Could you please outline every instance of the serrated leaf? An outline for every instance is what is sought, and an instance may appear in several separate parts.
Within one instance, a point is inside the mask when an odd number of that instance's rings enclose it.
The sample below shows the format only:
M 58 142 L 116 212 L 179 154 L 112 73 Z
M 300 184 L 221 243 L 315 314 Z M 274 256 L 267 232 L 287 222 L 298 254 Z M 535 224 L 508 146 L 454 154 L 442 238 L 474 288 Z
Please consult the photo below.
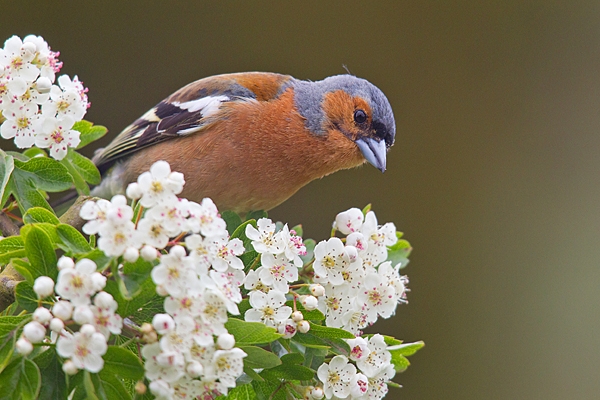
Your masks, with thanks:
M 282 337 L 275 329 L 258 322 L 248 322 L 233 318 L 229 318 L 228 322 L 225 325 L 229 333 L 235 337 L 235 341 L 238 346 L 261 344 L 267 344 Z
M 104 290 L 112 295 L 119 305 L 117 313 L 124 318 L 128 317 L 138 324 L 145 322 L 150 322 L 156 313 L 164 312 L 163 305 L 165 299 L 156 294 L 156 287 L 152 280 L 149 279 L 144 282 L 138 295 L 129 301 L 125 299 L 119 289 L 117 282 L 113 281 L 108 281 Z
M 31 268 L 29 262 L 26 261 L 22 259 L 12 259 L 11 264 L 16 271 L 23 277 L 25 281 L 32 285 L 34 284 L 34 280 L 31 274 L 30 269 Z
M 71 187 L 72 181 L 72 177 L 64 166 L 60 162 L 50 158 L 43 157 L 31 158 L 26 162 L 15 160 L 15 172 L 31 180 L 38 189 L 49 192 L 55 192 L 67 190 Z
M 303 364 L 308 367 L 316 370 L 321 365 L 322 365 L 328 353 L 327 349 L 313 348 L 306 348 L 304 355 L 305 359 Z
M 311 327 L 309 332 L 313 335 L 323 339 L 354 339 L 355 337 L 353 334 L 345 330 L 337 328 L 322 326 L 311 323 L 310 325 Z
M 20 307 L 30 312 L 34 312 L 38 307 L 38 298 L 36 294 L 33 289 L 32 285 L 28 282 L 23 281 L 18 283 L 15 290 L 15 294 L 16 300 Z
M 260 374 L 265 380 L 282 379 L 288 381 L 305 381 L 312 380 L 315 375 L 315 371 L 307 367 L 301 365 L 293 364 L 283 364 L 281 365 L 264 371 Z
M 326 347 L 331 349 L 334 353 L 347 355 L 350 350 L 349 345 L 342 339 L 351 339 L 355 337 L 349 332 L 341 329 L 322 326 L 310 323 L 311 328 L 306 334 L 298 333 L 291 339 L 294 341 L 307 347 L 320 348 Z
M 133 263 L 125 262 L 123 265 L 123 273 L 122 278 L 128 297 L 135 297 L 139 292 L 144 282 L 148 279 L 150 279 L 150 275 L 154 265 L 152 262 L 146 261 L 141 257 Z
M 12 193 L 18 204 L 20 212 L 24 213 L 29 209 L 35 207 L 42 207 L 51 210 L 52 208 L 46 200 L 44 195 L 39 191 L 34 182 L 20 175 L 17 170 L 15 170 L 9 181 L 8 187 L 8 192 Z
M 33 224 L 27 224 L 21 227 L 20 233 L 22 237 L 27 237 L 28 232 L 30 231 L 33 226 L 35 226 L 40 229 L 44 231 L 49 237 L 53 247 L 58 247 L 54 245 L 60 242 L 56 231 L 56 226 L 52 224 L 45 222 L 40 222 Z
M 60 162 L 67 170 L 72 177 L 73 183 L 78 194 L 79 195 L 89 195 L 90 191 L 89 187 L 84 178 L 75 166 L 67 158 L 63 158 Z
M 40 276 L 48 276 L 55 281 L 58 274 L 56 255 L 49 237 L 43 230 L 36 225 L 31 225 L 31 228 L 27 234 L 25 241 L 25 251 L 31 265 L 30 271 L 33 279 L 35 279 Z
M 20 258 L 25 256 L 25 249 L 24 242 L 21 236 L 12 236 L 0 240 L 0 264 L 6 264 L 13 258 Z
M 26 358 L 18 357 L 13 360 L 0 374 L 0 392 L 2 395 L 0 399 L 29 400 L 34 400 L 38 398 L 41 385 L 41 377 L 39 369 L 34 362 Z
M 283 384 L 278 380 L 269 380 L 259 381 L 255 380 L 251 383 L 258 400 L 287 400 L 285 391 L 281 389 L 283 389 Z
M 281 365 L 282 361 L 278 356 L 271 352 L 256 346 L 239 346 L 247 355 L 244 359 L 244 365 L 253 369 L 265 369 L 272 368 L 276 366 Z
M 39 395 L 40 400 L 66 399 L 68 394 L 67 392 L 66 377 L 62 369 L 62 364 L 59 362 L 54 349 L 49 349 L 38 356 L 33 360 L 38 366 L 44 383 L 41 387 Z
M 87 253 L 93 250 L 85 238 L 78 230 L 71 226 L 66 224 L 60 224 L 56 226 L 56 232 L 58 237 L 62 244 L 61 248 L 66 251 L 73 254 L 78 254 Z
M 144 376 L 144 368 L 139 358 L 127 349 L 116 346 L 108 346 L 107 351 L 103 357 L 104 361 L 104 367 L 101 374 L 110 374 L 119 376 L 122 378 L 134 380 L 141 380 Z
M 76 122 L 73 126 L 72 129 L 80 132 L 80 142 L 76 149 L 80 149 L 92 142 L 97 140 L 104 136 L 108 131 L 106 127 L 99 125 L 93 125 L 91 122 L 84 120 Z
M 227 396 L 221 395 L 214 400 L 253 400 L 258 399 L 251 384 L 245 384 L 243 385 L 239 385 L 234 388 L 229 390 Z
M 37 147 L 31 147 L 22 152 L 22 155 L 29 159 L 38 156 L 48 157 L 47 153 L 43 150 Z
M 23 217 L 23 222 L 27 224 L 38 223 L 49 223 L 53 225 L 57 225 L 57 224 L 61 223 L 54 213 L 44 208 L 40 207 L 35 207 L 28 210 Z
M 8 185 L 9 180 L 14 169 L 14 161 L 13 157 L 8 155 L 0 149 L 0 200 L 4 198 L 4 193 Z M 0 209 L 4 206 L 3 201 L 0 205 Z
M 93 185 L 99 184 L 101 180 L 101 176 L 100 173 L 95 165 L 91 160 L 72 149 L 70 149 L 67 158 L 66 158 L 82 177 L 85 181 Z

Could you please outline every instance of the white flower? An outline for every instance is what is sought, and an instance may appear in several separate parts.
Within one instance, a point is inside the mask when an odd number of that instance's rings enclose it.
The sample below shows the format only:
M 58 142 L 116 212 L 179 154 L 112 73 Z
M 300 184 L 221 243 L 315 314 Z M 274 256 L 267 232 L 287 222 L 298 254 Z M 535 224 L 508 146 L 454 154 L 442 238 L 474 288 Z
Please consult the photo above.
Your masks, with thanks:
M 370 351 L 367 357 L 357 361 L 358 368 L 368 377 L 374 377 L 378 374 L 391 363 L 391 354 L 387 349 L 387 345 L 384 340 L 383 336 L 379 334 L 376 334 L 370 338 L 368 343 L 368 347 Z
M 0 48 L 0 65 L 4 65 L 12 76 L 21 78 L 27 81 L 32 82 L 36 79 L 39 74 L 39 69 L 31 63 L 35 56 L 35 45 L 31 46 L 22 42 L 20 38 L 16 36 L 13 36 L 5 41 L 4 48 Z
M 200 233 L 206 237 L 220 236 L 227 236 L 226 223 L 219 215 L 217 208 L 214 203 L 210 198 L 204 198 L 200 204 L 193 202 L 189 202 L 189 208 L 188 229 L 194 233 Z
M 56 287 L 56 291 L 62 298 L 70 300 L 74 306 L 90 304 L 90 298 L 94 293 L 98 291 L 98 287 L 102 282 L 106 283 L 106 278 L 96 271 L 96 264 L 92 261 L 88 259 L 82 259 L 76 263 L 75 268 L 68 268 L 59 270 Z
M 226 271 L 229 267 L 236 269 L 243 270 L 244 268 L 243 262 L 236 256 L 243 254 L 244 250 L 243 242 L 240 239 L 236 238 L 230 240 L 226 237 L 219 237 L 214 239 L 214 243 L 217 247 L 216 255 L 211 266 L 216 270 L 222 272 Z
M 170 236 L 164 226 L 162 221 L 151 218 L 144 217 L 138 222 L 137 231 L 138 239 L 140 242 L 158 249 L 163 249 L 167 246 Z
M 360 397 L 356 397 L 357 400 L 378 400 L 384 398 L 388 392 L 388 387 L 387 383 L 394 377 L 395 373 L 394 366 L 390 364 L 381 370 L 378 374 L 373 377 L 368 377 L 368 387 L 367 391 L 364 395 Z
M 73 321 L 80 325 L 87 324 L 91 324 L 94 318 L 94 315 L 89 305 L 80 305 L 75 308 L 73 314 Z
M 82 231 L 88 235 L 97 234 L 102 226 L 107 220 L 107 213 L 110 209 L 112 205 L 110 201 L 103 199 L 99 199 L 96 201 L 87 200 L 80 209 L 80 217 L 88 222 L 82 227 Z
M 78 369 L 85 369 L 90 372 L 94 373 L 98 372 L 103 368 L 104 362 L 102 356 L 107 352 L 107 345 L 105 337 L 94 329 L 92 325 L 83 325 L 80 330 L 73 335 L 67 332 L 62 332 L 57 341 L 56 346 L 56 350 L 59 355 L 64 358 L 70 358 Z
M 8 139 L 14 138 L 15 143 L 18 148 L 30 148 L 35 142 L 36 134 L 41 131 L 41 121 L 39 115 L 37 114 L 38 108 L 36 104 L 30 103 L 15 102 L 1 112 L 6 119 L 0 127 L 0 133 L 3 138 Z
M 323 389 L 326 397 L 329 399 L 334 396 L 338 398 L 345 398 L 349 396 L 354 382 L 356 381 L 356 367 L 353 365 L 348 363 L 348 358 L 342 355 L 334 356 L 329 364 L 323 364 L 318 368 L 317 375 L 319 379 L 323 384 Z
M 93 314 L 92 323 L 98 331 L 104 335 L 108 339 L 111 333 L 116 334 L 120 334 L 122 329 L 123 324 L 122 317 L 115 313 L 119 305 L 109 293 L 102 291 L 95 296 L 93 302 L 95 303 L 90 308 Z
M 88 105 L 86 92 L 88 92 L 78 80 L 77 76 L 72 80 L 67 75 L 63 75 L 58 78 L 58 82 L 60 86 L 54 85 L 50 88 L 50 99 L 42 105 L 42 114 L 47 117 L 51 118 L 55 117 L 61 119 L 67 117 L 71 118 L 75 121 L 81 120 L 86 113 Z
M 282 254 L 285 250 L 285 246 L 281 236 L 276 234 L 275 233 L 276 226 L 270 219 L 262 218 L 257 221 L 258 229 L 250 224 L 247 225 L 245 232 L 247 237 L 252 240 L 252 244 L 255 250 L 260 253 Z
M 146 377 L 150 380 L 155 382 L 160 379 L 166 382 L 175 382 L 184 375 L 185 360 L 183 355 L 173 352 L 165 354 L 161 350 L 159 342 L 143 346 L 141 353 L 145 360 Z
M 351 309 L 352 299 L 356 294 L 351 289 L 348 284 L 336 285 L 338 286 L 328 285 L 325 288 L 325 296 L 319 297 L 319 308 L 326 316 L 326 326 L 341 328 L 343 324 L 342 318 L 345 313 Z
M 319 303 L 317 298 L 313 296 L 308 295 L 306 296 L 302 296 L 301 299 L 302 304 L 306 310 L 312 310 L 317 309 Z
M 162 285 L 170 295 L 177 297 L 183 296 L 187 289 L 195 286 L 198 279 L 194 270 L 193 261 L 187 257 L 184 249 L 180 246 L 173 246 L 168 254 L 162 256 L 158 265 L 153 268 L 151 275 L 154 282 L 158 285 Z
M 239 287 L 244 281 L 245 277 L 244 273 L 240 270 L 229 269 L 225 272 L 221 272 L 212 270 L 209 274 L 214 284 L 214 288 L 218 290 L 224 301 L 228 312 L 234 315 L 238 315 L 239 311 L 237 306 L 242 300 L 242 296 Z
M 35 143 L 37 147 L 50 149 L 49 153 L 54 159 L 61 160 L 66 156 L 68 147 L 77 147 L 80 142 L 80 134 L 78 131 L 71 129 L 75 121 L 70 117 L 67 116 L 60 120 L 53 118 L 46 118 L 42 125 L 42 130 L 38 132 L 35 138 Z
M 363 224 L 364 218 L 363 214 L 361 210 L 357 208 L 352 208 L 344 212 L 339 213 L 336 217 L 333 227 L 342 233 L 346 235 L 350 234 L 359 230 Z
M 387 246 L 391 246 L 397 242 L 396 229 L 394 223 L 387 223 L 379 228 L 376 217 L 373 211 L 369 211 L 366 216 L 364 223 L 360 230 L 367 242 L 368 243 L 366 251 L 360 254 L 367 265 L 374 267 L 387 259 Z
M 228 387 L 236 387 L 236 379 L 243 373 L 243 358 L 248 355 L 242 350 L 238 348 L 234 348 L 229 350 L 219 350 L 215 351 L 212 362 L 212 366 L 214 367 L 214 372 L 221 383 Z
M 399 275 L 399 270 L 400 264 L 393 268 L 390 261 L 381 264 L 377 269 L 379 274 L 388 285 L 394 288 L 395 296 L 396 301 L 400 303 L 406 303 L 406 292 L 410 290 L 406 286 L 408 283 L 408 277 Z
M 252 308 L 246 311 L 245 316 L 245 320 L 251 322 L 261 322 L 268 326 L 274 327 L 289 318 L 292 311 L 291 307 L 285 305 L 285 294 L 276 290 L 272 290 L 267 294 L 257 291 L 250 292 L 249 298 Z
M 286 223 L 279 233 L 284 244 L 284 253 L 287 258 L 291 261 L 293 261 L 294 265 L 299 268 L 303 265 L 302 259 L 298 256 L 302 255 L 306 255 L 306 248 L 301 237 L 296 235 L 295 231 L 290 231 Z
M 298 269 L 284 254 L 276 255 L 268 253 L 263 253 L 261 256 L 261 266 L 257 270 L 258 275 L 263 283 L 270 286 L 279 291 L 286 293 L 289 291 L 288 283 L 296 281 L 298 278 Z
M 134 223 L 130 221 L 118 224 L 110 223 L 102 225 L 99 232 L 100 236 L 98 240 L 98 248 L 104 252 L 108 256 L 119 256 L 125 253 L 126 250 L 132 247 L 139 247 L 139 241 L 136 232 Z
M 40 68 L 40 76 L 45 78 L 53 82 L 55 78 L 55 73 L 59 72 L 63 63 L 58 61 L 59 52 L 52 52 L 46 41 L 41 36 L 29 35 L 23 39 L 23 43 L 31 43 L 35 45 L 36 49 L 35 56 L 31 63 Z
M 212 240 L 205 238 L 197 234 L 188 235 L 184 240 L 186 246 L 189 251 L 189 257 L 196 263 L 196 272 L 200 275 L 206 274 L 216 256 L 217 247 Z
M 188 217 L 189 213 L 188 209 L 189 203 L 186 199 L 178 199 L 177 203 L 169 204 L 159 204 L 148 210 L 143 218 L 152 219 L 160 222 L 164 230 L 169 237 L 174 237 L 180 234 L 183 230 L 187 228 L 187 222 L 186 218 Z
M 217 340 L 217 344 L 219 348 L 223 350 L 227 350 L 232 349 L 235 344 L 235 340 L 234 336 L 228 333 L 223 333 L 218 336 Z
M 395 311 L 397 304 L 394 288 L 388 284 L 381 275 L 374 273 L 369 273 L 365 278 L 364 285 L 359 289 L 357 299 L 366 305 L 367 313 L 369 317 L 369 322 L 375 322 L 378 314 L 385 318 L 389 318 Z
M 350 350 L 349 358 L 354 361 L 358 361 L 366 359 L 370 353 L 370 349 L 368 347 L 368 341 L 362 337 L 358 337 L 354 339 L 346 339 L 346 341 L 350 347 L 351 351 Z
M 39 276 L 34 282 L 33 289 L 40 299 L 47 297 L 53 294 L 54 290 L 54 281 L 50 277 L 44 276 Z
M 292 319 L 287 319 L 278 325 L 277 328 L 278 332 L 283 335 L 283 338 L 288 339 L 292 337 L 297 333 L 298 329 L 297 322 L 296 322 Z
M 338 237 L 333 237 L 326 241 L 322 241 L 315 247 L 314 252 L 315 260 L 313 266 L 315 272 L 320 280 L 336 285 L 344 283 L 343 271 L 350 265 L 350 259 L 348 254 L 342 241 Z
M 195 317 L 201 314 L 204 304 L 203 297 L 199 295 L 184 294 L 182 297 L 174 297 L 170 296 L 165 298 L 164 307 L 165 311 L 174 317 L 187 316 Z
M 174 394 L 174 390 L 166 381 L 159 379 L 150 382 L 149 387 L 152 394 L 156 396 L 157 399 L 171 399 Z
M 140 200 L 140 204 L 145 207 L 152 207 L 158 204 L 173 204 L 177 202 L 176 194 L 180 194 L 183 189 L 183 181 L 179 173 L 172 173 L 169 164 L 165 161 L 157 161 L 151 167 L 149 172 L 145 172 L 140 175 L 137 182 L 143 194 Z

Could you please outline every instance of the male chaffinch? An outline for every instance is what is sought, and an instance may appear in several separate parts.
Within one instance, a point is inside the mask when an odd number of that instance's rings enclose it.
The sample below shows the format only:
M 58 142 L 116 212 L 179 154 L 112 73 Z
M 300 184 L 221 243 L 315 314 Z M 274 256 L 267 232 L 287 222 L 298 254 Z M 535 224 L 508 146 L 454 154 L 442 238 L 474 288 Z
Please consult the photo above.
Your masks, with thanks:
M 163 100 L 119 134 L 107 147 L 96 152 L 93 161 L 105 176 L 102 183 L 92 191 L 92 195 L 107 197 L 124 192 L 128 183 L 133 182 L 157 160 L 167 160 L 173 170 L 184 173 L 186 183 L 182 196 L 195 201 L 210 196 L 219 208 L 240 213 L 258 209 L 268 210 L 280 204 L 309 182 L 340 170 L 355 167 L 368 162 L 383 172 L 386 167 L 386 153 L 395 139 L 395 122 L 391 107 L 385 95 L 370 82 L 351 75 L 333 76 L 317 82 L 299 80 L 290 76 L 272 73 L 250 72 L 213 76 L 190 83 Z

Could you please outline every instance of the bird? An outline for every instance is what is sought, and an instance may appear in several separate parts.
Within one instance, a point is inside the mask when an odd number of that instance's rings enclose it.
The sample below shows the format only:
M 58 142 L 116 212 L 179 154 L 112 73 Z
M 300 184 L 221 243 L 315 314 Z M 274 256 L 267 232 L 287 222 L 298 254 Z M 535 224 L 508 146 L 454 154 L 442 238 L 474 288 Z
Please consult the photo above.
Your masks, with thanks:
M 382 91 L 367 80 L 348 74 L 331 76 L 319 81 L 300 80 L 288 75 L 263 72 L 246 72 L 217 75 L 195 81 L 174 92 L 127 127 L 109 144 L 95 153 L 92 160 L 103 175 L 103 181 L 92 190 L 92 195 L 106 198 L 126 192 L 126 187 L 158 160 L 166 160 L 173 171 L 184 173 L 186 184 L 180 196 L 198 202 L 209 196 L 221 210 L 229 210 L 242 214 L 252 211 L 272 209 L 286 200 L 308 183 L 337 171 L 370 163 L 382 172 L 386 169 L 386 153 L 394 143 L 396 130 L 394 115 L 390 103 Z

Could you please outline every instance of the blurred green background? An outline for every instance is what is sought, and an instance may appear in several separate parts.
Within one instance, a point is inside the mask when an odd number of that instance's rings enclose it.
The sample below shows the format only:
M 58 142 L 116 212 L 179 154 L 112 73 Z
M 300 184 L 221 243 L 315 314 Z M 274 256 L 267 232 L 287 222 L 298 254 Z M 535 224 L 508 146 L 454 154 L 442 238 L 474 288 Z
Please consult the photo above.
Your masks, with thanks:
M 108 127 L 112 136 L 164 97 L 190 81 L 215 74 L 251 70 L 278 72 L 313 80 L 345 72 L 343 66 L 380 87 L 387 95 L 395 111 L 398 137 L 389 157 L 385 175 L 370 167 L 344 171 L 308 185 L 286 203 L 271 212 L 272 217 L 293 224 L 303 222 L 306 235 L 319 239 L 326 237 L 336 212 L 371 202 L 380 222 L 393 221 L 415 248 L 406 272 L 411 279 L 408 305 L 400 306 L 395 318 L 378 324 L 376 329 L 409 341 L 424 339 L 427 347 L 412 358 L 413 367 L 396 378 L 405 388 L 391 391 L 389 399 L 600 399 L 600 312 L 600 155 L 600 2 L 530 1 L 472 2 L 436 1 L 340 2 L 238 2 L 111 1 L 81 2 L 4 0 L 0 4 L 0 39 L 32 33 L 42 35 L 64 60 L 63 74 L 78 75 L 88 87 L 92 106 L 85 118 Z

